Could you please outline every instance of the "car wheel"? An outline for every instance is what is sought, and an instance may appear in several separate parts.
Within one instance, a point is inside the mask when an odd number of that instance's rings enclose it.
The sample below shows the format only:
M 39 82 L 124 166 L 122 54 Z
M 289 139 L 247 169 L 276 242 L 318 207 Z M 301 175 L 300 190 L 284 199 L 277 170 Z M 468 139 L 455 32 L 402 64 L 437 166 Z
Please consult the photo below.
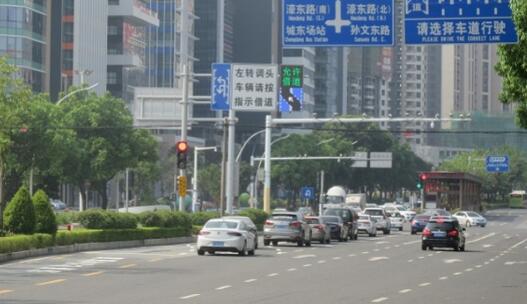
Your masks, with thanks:
M 330 244 L 331 242 L 331 238 L 329 238 L 326 240 L 326 244 Z
M 459 251 L 460 248 L 457 244 L 454 248 L 453 246 L 454 251 Z
M 482 227 L 480 228 L 483 228 L 487 225 L 484 224 L 480 226 Z
M 209 250 L 208 252 L 211 256 L 212 255 L 215 253 L 213 250 Z
M 374 234 L 373 233 L 369 233 L 369 237 L 374 237 Z
M 278 241 L 274 241 L 272 242 L 273 246 L 278 246 Z
M 242 249 L 243 250 L 241 250 L 238 252 L 239 256 L 245 256 L 247 251 L 246 248 L 247 250 L 246 246 L 247 248 L 247 244 L 245 241 Z
M 256 237 L 254 241 L 255 243 L 254 249 L 256 249 L 254 250 L 258 249 L 258 237 Z
M 390 231 L 385 229 L 383 230 L 383 234 L 385 234 L 385 235 L 390 233 Z
M 255 254 L 255 250 L 249 250 L 248 253 L 249 256 L 254 256 Z
M 399 227 L 399 231 L 403 231 L 403 227 Z
M 422 244 L 421 249 L 424 251 L 426 251 L 427 247 L 426 245 Z
M 460 251 L 464 252 L 465 250 L 465 244 L 464 242 L 463 246 L 460 247 Z
M 203 256 L 205 253 L 205 251 L 203 250 L 197 250 L 197 254 L 201 256 Z
M 430 251 L 434 250 L 434 247 L 430 246 L 428 248 Z
M 320 244 L 325 244 L 326 242 L 326 240 L 325 239 L 321 239 L 320 242 Z

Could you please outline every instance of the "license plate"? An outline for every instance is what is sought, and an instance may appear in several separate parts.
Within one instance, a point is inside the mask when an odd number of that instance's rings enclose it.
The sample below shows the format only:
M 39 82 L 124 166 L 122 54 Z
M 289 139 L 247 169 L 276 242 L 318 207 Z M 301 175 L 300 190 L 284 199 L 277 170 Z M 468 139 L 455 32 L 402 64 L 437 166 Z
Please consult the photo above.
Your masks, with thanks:
M 222 247 L 224 246 L 224 242 L 214 241 L 212 243 L 213 248 L 214 247 Z
M 446 232 L 440 231 L 434 231 L 436 232 L 432 232 L 432 235 L 435 237 L 441 238 L 446 237 Z
M 285 225 L 276 225 L 275 227 L 278 229 L 285 229 L 289 226 Z

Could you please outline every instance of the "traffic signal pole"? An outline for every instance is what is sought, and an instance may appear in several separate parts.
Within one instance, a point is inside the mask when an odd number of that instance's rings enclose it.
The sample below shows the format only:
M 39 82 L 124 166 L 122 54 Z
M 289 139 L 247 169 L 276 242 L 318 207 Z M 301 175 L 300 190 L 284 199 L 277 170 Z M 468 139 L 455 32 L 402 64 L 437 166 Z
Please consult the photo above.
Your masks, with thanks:
M 187 53 L 188 51 L 188 32 L 189 28 L 188 24 L 189 12 L 188 0 L 182 0 L 181 4 L 182 8 L 181 15 L 181 27 L 180 44 L 181 64 L 183 75 L 182 91 L 183 95 L 181 101 L 181 141 L 187 142 L 188 112 L 189 82 L 189 57 Z M 184 210 L 184 205 L 185 195 L 183 196 L 179 196 L 179 204 L 178 208 L 180 212 Z M 179 169 L 179 176 L 186 176 L 186 169 Z

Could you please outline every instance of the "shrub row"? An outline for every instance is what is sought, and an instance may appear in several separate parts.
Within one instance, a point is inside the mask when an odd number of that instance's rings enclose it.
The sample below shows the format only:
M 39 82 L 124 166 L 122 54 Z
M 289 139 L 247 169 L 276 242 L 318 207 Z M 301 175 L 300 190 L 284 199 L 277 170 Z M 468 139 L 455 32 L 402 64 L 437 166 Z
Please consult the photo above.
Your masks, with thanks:
M 132 229 L 137 228 L 138 221 L 136 216 L 132 214 L 126 213 L 122 213 L 107 211 L 99 209 L 90 209 L 79 213 L 78 219 L 82 226 L 88 229 Z
M 202 226 L 209 220 L 215 218 L 219 218 L 220 216 L 219 212 L 197 212 L 191 214 L 192 221 L 192 225 L 195 225 Z
M 266 220 L 267 220 L 268 216 L 268 215 L 265 211 L 258 209 L 244 209 L 246 210 L 242 210 L 239 214 L 241 216 L 246 216 L 250 218 L 255 224 L 259 230 L 262 230 Z
M 44 248 L 54 246 L 69 245 L 85 243 L 100 242 L 127 241 L 135 240 L 154 239 L 190 236 L 190 230 L 179 227 L 175 228 L 148 228 L 126 229 L 102 230 L 87 230 L 59 231 L 55 236 L 47 234 L 19 235 L 0 238 L 0 253 L 8 253 L 32 249 Z
M 169 211 L 150 211 L 139 214 L 139 221 L 143 227 L 162 227 L 169 228 L 178 227 L 182 227 L 190 231 L 192 226 L 192 220 L 190 215 L 186 213 L 177 211 L 173 212 Z

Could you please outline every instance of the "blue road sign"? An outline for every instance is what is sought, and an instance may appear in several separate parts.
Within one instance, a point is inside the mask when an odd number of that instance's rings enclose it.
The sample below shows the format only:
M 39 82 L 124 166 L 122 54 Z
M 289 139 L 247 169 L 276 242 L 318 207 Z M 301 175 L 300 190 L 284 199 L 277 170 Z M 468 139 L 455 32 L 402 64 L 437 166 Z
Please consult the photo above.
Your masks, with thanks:
M 487 172 L 501 173 L 510 171 L 509 170 L 509 157 L 505 155 L 503 156 L 487 156 L 486 159 L 486 168 Z
M 279 111 L 288 113 L 294 111 L 301 111 L 303 108 L 303 99 L 304 93 L 303 88 L 281 88 L 281 90 L 285 89 L 289 89 L 289 94 L 285 94 L 282 91 L 280 95 L 279 106 Z M 289 96 L 288 100 L 285 99 L 285 96 Z
M 315 189 L 312 187 L 302 187 L 301 190 L 301 195 L 302 199 L 315 199 Z
M 228 111 L 230 108 L 230 82 L 231 64 L 223 64 L 213 63 L 212 66 L 212 72 L 211 105 L 211 110 L 218 111 Z
M 288 47 L 323 46 L 386 46 L 393 45 L 394 39 L 394 0 L 283 0 L 282 26 L 283 46 Z
M 508 0 L 406 0 L 405 17 L 405 44 L 459 44 L 482 43 L 516 43 L 518 39 L 514 24 L 512 20 L 512 13 Z

